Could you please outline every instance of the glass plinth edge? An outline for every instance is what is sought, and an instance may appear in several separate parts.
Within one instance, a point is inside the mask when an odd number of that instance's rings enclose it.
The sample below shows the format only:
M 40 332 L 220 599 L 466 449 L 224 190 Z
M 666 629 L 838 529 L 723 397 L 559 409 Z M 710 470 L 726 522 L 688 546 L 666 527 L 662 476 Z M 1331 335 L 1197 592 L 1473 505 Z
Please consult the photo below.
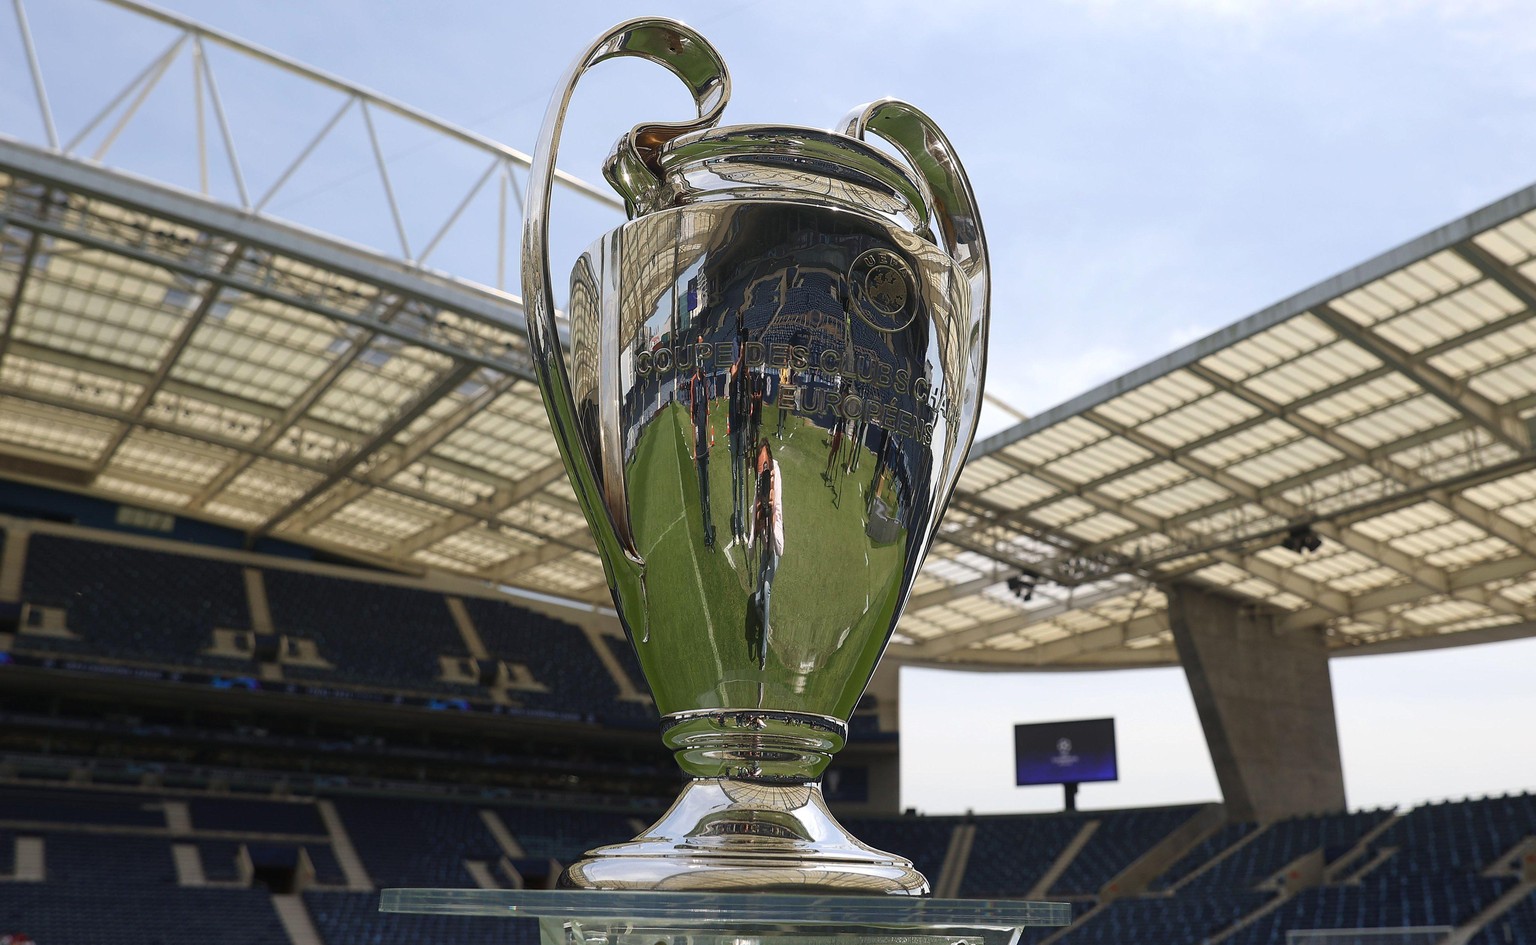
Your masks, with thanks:
M 1072 921 L 1069 903 L 1042 901 L 929 899 L 899 896 L 856 896 L 702 892 L 696 893 L 562 890 L 395 888 L 381 891 L 381 913 L 496 916 L 533 918 L 666 920 L 677 925 L 717 927 L 746 922 L 782 922 L 802 925 L 875 926 L 898 928 L 989 928 L 1062 927 Z

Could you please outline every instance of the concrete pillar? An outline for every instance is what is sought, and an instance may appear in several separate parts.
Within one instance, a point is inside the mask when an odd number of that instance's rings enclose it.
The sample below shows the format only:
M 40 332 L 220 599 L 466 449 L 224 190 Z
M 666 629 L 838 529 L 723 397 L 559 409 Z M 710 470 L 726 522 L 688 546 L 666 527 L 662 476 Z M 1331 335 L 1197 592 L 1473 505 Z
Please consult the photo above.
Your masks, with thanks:
M 0 601 L 12 603 L 21 601 L 23 586 L 24 567 L 31 530 L 25 523 L 19 521 L 7 526 L 3 550 L 0 554 Z
M 1255 613 L 1249 604 L 1192 585 L 1167 587 L 1172 634 L 1192 692 L 1230 818 L 1234 820 L 1271 820 L 1299 814 L 1343 811 L 1346 804 L 1325 637 L 1321 628 L 1279 633 L 1271 616 Z

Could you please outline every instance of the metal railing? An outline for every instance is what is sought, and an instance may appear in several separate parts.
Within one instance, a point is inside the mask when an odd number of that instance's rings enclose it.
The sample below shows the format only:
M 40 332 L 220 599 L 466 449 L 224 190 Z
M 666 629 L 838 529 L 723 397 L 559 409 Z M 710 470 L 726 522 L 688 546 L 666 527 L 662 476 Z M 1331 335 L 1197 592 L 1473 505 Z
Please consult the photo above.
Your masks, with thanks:
M 124 11 L 136 19 L 132 30 L 111 29 L 109 17 L 102 17 L 99 40 L 140 67 L 126 83 L 99 78 L 90 65 L 96 36 L 79 45 L 48 46 L 46 25 L 29 17 L 25 0 L 12 0 L 13 18 L 0 18 L 0 44 L 13 28 L 36 112 L 32 117 L 17 113 L 27 97 L 14 87 L 12 108 L 0 111 L 0 134 L 66 156 L 178 187 L 267 218 L 293 224 L 500 292 L 516 294 L 521 212 L 529 154 L 430 115 L 404 103 L 172 13 L 132 0 L 90 0 L 97 5 Z M 250 102 L 274 96 L 262 85 L 282 75 L 299 81 L 298 94 L 285 99 L 284 108 L 301 102 L 314 124 L 291 141 L 274 140 L 260 124 L 228 106 L 234 90 Z M 319 172 L 351 180 L 364 173 L 377 179 L 367 207 L 350 198 L 344 211 L 329 218 L 321 200 L 299 183 L 306 172 L 315 172 L 327 148 L 347 152 L 352 159 Z M 556 187 L 586 200 L 616 221 L 623 206 L 610 192 L 558 171 Z M 66 80 L 92 102 L 87 120 L 66 128 L 48 89 Z M 380 129 L 388 120 L 417 141 L 411 148 L 390 150 Z M 403 171 L 400 164 L 425 152 L 442 171 Z M 190 133 L 192 156 L 165 154 L 179 146 L 165 128 Z M 125 137 L 137 128 L 146 129 L 155 146 L 124 146 Z M 492 254 L 455 252 L 454 247 L 495 247 Z M 77 16 L 71 28 L 90 34 Z

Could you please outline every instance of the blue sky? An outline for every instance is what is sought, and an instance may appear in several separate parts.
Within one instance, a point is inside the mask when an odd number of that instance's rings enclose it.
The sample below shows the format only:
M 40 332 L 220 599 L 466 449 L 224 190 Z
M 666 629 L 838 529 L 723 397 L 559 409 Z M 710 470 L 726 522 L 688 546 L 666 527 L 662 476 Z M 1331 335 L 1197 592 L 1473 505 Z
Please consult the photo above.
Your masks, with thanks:
M 1536 180 L 1536 16 L 1522 0 L 1294 0 L 1103 0 L 812 2 L 501 3 L 352 0 L 164 0 L 164 7 L 528 151 L 553 83 L 574 54 L 606 26 L 643 12 L 679 17 L 699 29 L 724 53 L 735 87 L 725 121 L 829 125 L 852 106 L 889 94 L 930 112 L 952 139 L 974 182 L 995 264 L 991 391 L 1028 413 L 1038 412 Z M 1060 798 L 1012 789 L 1006 775 L 960 768 L 962 753 L 996 760 L 1007 738 L 957 750 L 952 729 L 1011 731 L 1012 722 L 1082 713 L 1150 716 L 1165 723 L 1120 739 L 1142 762 L 1116 787 L 1084 788 L 1085 807 L 1198 799 L 1216 794 L 1186 688 L 1175 670 L 1113 674 L 961 677 L 908 672 L 906 803 L 931 810 L 1051 808 Z M 1536 668 L 1536 643 L 1333 663 L 1352 804 L 1536 786 L 1536 753 L 1475 741 L 1496 717 L 1536 718 L 1536 702 L 1508 672 Z M 27 5 L 61 122 L 76 127 L 165 41 L 165 35 L 96 0 L 29 0 Z M 679 86 L 653 66 L 616 62 L 594 73 L 577 98 L 561 165 L 592 181 L 610 142 L 635 122 L 684 116 L 689 106 Z M 328 155 L 271 209 L 297 218 L 322 209 L 375 232 L 388 226 L 369 196 L 369 155 L 356 149 Z M 253 159 L 287 134 L 300 141 L 326 114 L 279 84 L 244 87 L 236 69 L 220 74 L 240 148 Z M 385 142 L 389 159 L 424 195 L 468 170 L 404 133 Z M 16 47 L 0 41 L 0 133 L 36 126 Z M 170 142 L 186 142 L 189 123 L 147 140 L 125 137 L 108 161 L 175 162 Z M 1431 723 L 1461 733 L 1457 750 L 1416 754 L 1399 743 L 1403 732 Z M 579 248 L 608 224 L 572 210 L 559 245 Z M 453 241 L 434 263 L 450 270 L 474 264 L 484 245 Z M 1487 703 L 1490 679 L 1509 700 Z M 983 433 L 1008 422 L 993 412 Z M 923 718 L 951 721 L 932 733 Z

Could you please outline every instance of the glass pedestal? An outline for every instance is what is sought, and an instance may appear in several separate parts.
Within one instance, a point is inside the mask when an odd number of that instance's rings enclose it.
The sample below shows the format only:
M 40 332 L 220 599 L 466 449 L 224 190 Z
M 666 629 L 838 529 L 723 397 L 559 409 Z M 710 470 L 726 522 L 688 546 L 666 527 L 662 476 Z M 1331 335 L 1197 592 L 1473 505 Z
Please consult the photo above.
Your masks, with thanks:
M 387 913 L 521 917 L 539 919 L 542 945 L 1014 945 L 1025 926 L 1061 927 L 1070 923 L 1071 911 L 1067 903 L 987 900 L 943 900 L 893 896 L 870 897 L 798 895 L 759 893 L 691 893 L 478 889 L 387 889 L 382 892 L 380 910 Z

